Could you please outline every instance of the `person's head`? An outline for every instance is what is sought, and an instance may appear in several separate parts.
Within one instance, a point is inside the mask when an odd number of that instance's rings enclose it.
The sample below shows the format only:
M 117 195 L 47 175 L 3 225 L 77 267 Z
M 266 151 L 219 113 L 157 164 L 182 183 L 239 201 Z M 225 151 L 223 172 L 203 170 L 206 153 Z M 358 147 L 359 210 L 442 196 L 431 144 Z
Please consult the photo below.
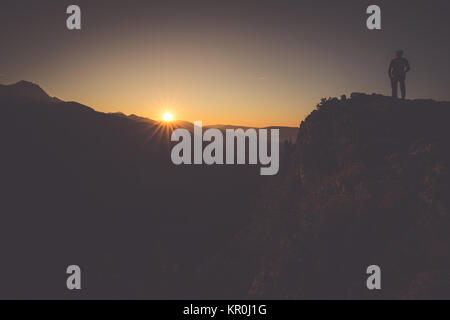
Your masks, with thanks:
M 396 58 L 402 58 L 404 53 L 404 51 L 402 50 L 397 50 L 395 54 Z

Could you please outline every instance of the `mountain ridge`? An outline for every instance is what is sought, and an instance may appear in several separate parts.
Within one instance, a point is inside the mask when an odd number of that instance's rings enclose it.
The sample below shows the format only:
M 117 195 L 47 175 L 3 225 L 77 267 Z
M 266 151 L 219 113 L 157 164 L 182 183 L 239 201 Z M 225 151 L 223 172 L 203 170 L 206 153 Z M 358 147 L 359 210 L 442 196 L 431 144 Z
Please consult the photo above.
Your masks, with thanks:
M 64 104 L 67 106 L 85 108 L 106 115 L 114 116 L 139 122 L 146 123 L 153 126 L 164 122 L 151 119 L 134 114 L 127 115 L 122 112 L 117 112 L 111 113 L 98 111 L 91 107 L 75 102 L 67 102 L 51 96 L 46 93 L 39 85 L 29 81 L 22 80 L 16 83 L 7 85 L 0 85 L 0 100 L 18 103 L 31 103 L 35 102 L 40 103 L 47 103 Z M 294 141 L 297 134 L 298 128 L 295 127 L 279 126 L 262 127 L 261 129 L 280 129 L 280 141 Z M 194 124 L 192 122 L 181 120 L 176 120 L 172 122 L 173 128 L 184 128 L 193 131 Z M 203 128 L 217 128 L 221 130 L 243 128 L 241 129 L 259 128 L 247 126 L 223 125 L 208 125 Z

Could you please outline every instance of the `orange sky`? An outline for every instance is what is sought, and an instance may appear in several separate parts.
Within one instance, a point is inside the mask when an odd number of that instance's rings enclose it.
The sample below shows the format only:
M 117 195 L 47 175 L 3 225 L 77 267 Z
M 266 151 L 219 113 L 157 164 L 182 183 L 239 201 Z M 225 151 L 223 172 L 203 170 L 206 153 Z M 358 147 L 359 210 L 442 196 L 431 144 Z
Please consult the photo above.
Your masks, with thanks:
M 191 121 L 200 120 L 205 124 L 229 124 L 261 127 L 274 125 L 297 126 L 312 109 L 322 96 L 314 88 L 314 83 L 308 83 L 300 76 L 304 73 L 311 73 L 307 60 L 297 61 L 295 70 L 285 61 L 299 58 L 287 55 L 281 60 L 268 62 L 273 54 L 281 54 L 256 42 L 246 49 L 247 44 L 241 43 L 243 51 L 232 55 L 219 46 L 220 42 L 206 45 L 200 41 L 193 46 L 184 44 L 181 36 L 175 45 L 154 39 L 152 44 L 143 44 L 138 40 L 129 39 L 119 48 L 100 42 L 95 44 L 88 50 L 81 52 L 65 52 L 48 63 L 49 70 L 40 66 L 29 68 L 27 79 L 39 84 L 50 94 L 65 100 L 73 100 L 90 106 L 99 111 L 135 114 L 157 120 L 167 111 L 173 113 L 175 119 Z M 70 72 L 61 72 L 66 66 L 70 66 Z
M 160 120 L 165 112 L 170 111 L 177 120 L 202 121 L 205 125 L 226 124 L 262 127 L 276 125 L 297 126 L 314 108 L 320 99 L 358 92 L 389 94 L 390 90 L 387 68 L 394 52 L 402 46 L 412 66 L 408 82 L 408 98 L 429 97 L 448 101 L 450 41 L 442 41 L 448 34 L 448 19 L 441 15 L 442 8 L 417 4 L 406 7 L 391 2 L 384 4 L 385 11 L 391 13 L 383 18 L 384 29 L 380 32 L 370 31 L 365 27 L 365 2 L 293 1 L 285 2 L 259 1 L 136 1 L 79 0 L 83 17 L 81 31 L 68 31 L 65 25 L 66 7 L 63 1 L 44 2 L 28 1 L 25 7 L 21 1 L 9 1 L 0 13 L 1 19 L 0 38 L 5 45 L 0 52 L 0 83 L 10 83 L 25 80 L 37 83 L 50 94 L 67 101 L 77 101 L 104 112 L 121 112 Z M 417 12 L 423 13 L 423 19 L 416 21 Z M 400 21 L 415 22 L 405 24 Z
M 315 71 L 316 66 L 312 62 L 319 59 L 309 52 L 302 55 L 276 47 L 269 47 L 255 40 L 249 39 L 230 39 L 241 50 L 230 52 L 224 40 L 200 39 L 187 45 L 182 34 L 175 40 L 154 38 L 151 44 L 142 43 L 136 33 L 118 46 L 105 39 L 90 44 L 89 50 L 80 51 L 67 49 L 53 56 L 42 64 L 29 66 L 21 78 L 40 84 L 50 94 L 65 100 L 80 102 L 103 112 L 121 112 L 160 120 L 165 112 L 170 111 L 177 120 L 195 121 L 200 119 L 205 125 L 216 124 L 227 124 L 262 127 L 267 126 L 297 126 L 322 98 L 322 92 L 339 95 L 344 91 L 342 79 L 331 74 L 325 79 Z M 79 42 L 86 40 L 75 37 Z M 327 67 L 333 68 L 331 61 Z

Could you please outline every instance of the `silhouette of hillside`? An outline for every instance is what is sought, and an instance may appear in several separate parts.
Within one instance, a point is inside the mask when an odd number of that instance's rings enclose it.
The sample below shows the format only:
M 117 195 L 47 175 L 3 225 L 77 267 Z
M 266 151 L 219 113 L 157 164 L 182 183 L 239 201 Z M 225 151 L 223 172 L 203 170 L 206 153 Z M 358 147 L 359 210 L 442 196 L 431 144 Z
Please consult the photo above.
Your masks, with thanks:
M 13 100 L 19 102 L 30 102 L 37 103 L 35 102 L 45 103 L 58 102 L 58 99 L 52 98 L 43 90 L 37 85 L 33 83 L 25 81 L 21 81 L 15 84 L 7 85 L 0 85 L 0 98 L 3 101 L 9 101 Z
M 449 127 L 450 103 L 427 100 L 398 100 L 378 95 L 353 94 L 350 99 L 324 99 L 296 131 L 297 141 L 286 142 L 282 150 L 279 176 L 262 178 L 254 166 L 171 166 L 169 136 L 174 127 L 192 128 L 189 122 L 178 122 L 170 126 L 133 115 L 99 113 L 87 106 L 50 97 L 38 86 L 25 81 L 14 85 L 0 86 L 0 186 L 2 197 L 0 205 L 0 247 L 2 262 L 0 298 L 65 298 L 72 297 L 64 287 L 66 266 L 76 263 L 85 271 L 84 282 L 89 289 L 82 292 L 81 298 L 195 298 L 212 299 L 267 298 L 286 299 L 311 298 L 450 298 L 449 172 L 450 156 Z M 369 292 L 366 288 L 366 267 L 377 263 L 382 269 L 382 292 Z M 223 130 L 229 126 L 215 126 Z
M 228 249 L 215 257 L 205 266 L 214 282 L 229 283 L 235 274 L 239 274 L 241 283 L 248 283 L 247 292 L 249 298 L 286 298 L 290 299 L 311 298 L 355 298 L 374 299 L 381 298 L 422 299 L 450 297 L 450 199 L 450 178 L 449 174 L 450 156 L 449 128 L 450 103 L 430 100 L 398 100 L 378 95 L 355 94 L 349 99 L 324 99 L 301 124 L 297 142 L 286 151 L 280 174 L 260 195 L 261 202 L 255 203 L 253 220 L 239 235 Z M 374 263 L 382 268 L 382 290 L 377 293 L 366 289 L 366 268 Z M 221 276 L 210 270 L 221 271 Z
M 177 167 L 171 164 L 169 137 L 173 128 L 151 120 L 117 114 L 105 114 L 74 102 L 64 102 L 49 96 L 38 86 L 27 82 L 21 82 L 14 85 L 0 86 L 0 170 L 2 199 L 1 203 L 0 246 L 2 264 L 0 298 L 64 298 L 70 294 L 64 288 L 64 272 L 67 265 L 78 263 L 90 276 L 84 298 L 164 298 L 199 297 L 201 293 L 197 288 L 192 274 L 199 264 L 224 245 L 248 220 L 250 195 L 257 189 L 258 169 L 254 167 L 211 167 L 189 166 Z M 31 265 L 34 272 L 28 272 Z

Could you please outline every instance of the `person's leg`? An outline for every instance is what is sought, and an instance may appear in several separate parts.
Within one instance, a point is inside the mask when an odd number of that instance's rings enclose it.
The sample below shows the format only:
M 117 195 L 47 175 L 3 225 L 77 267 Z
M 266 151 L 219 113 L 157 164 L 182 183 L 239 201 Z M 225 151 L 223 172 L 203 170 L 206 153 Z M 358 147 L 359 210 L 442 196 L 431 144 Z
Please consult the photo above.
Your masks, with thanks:
M 401 91 L 402 99 L 405 99 L 406 97 L 406 89 L 405 78 L 401 78 L 399 82 L 400 82 L 400 87 Z
M 398 79 L 397 79 L 393 77 L 394 78 L 391 78 L 392 95 L 393 98 L 397 98 L 398 96 L 397 89 L 398 91 Z

